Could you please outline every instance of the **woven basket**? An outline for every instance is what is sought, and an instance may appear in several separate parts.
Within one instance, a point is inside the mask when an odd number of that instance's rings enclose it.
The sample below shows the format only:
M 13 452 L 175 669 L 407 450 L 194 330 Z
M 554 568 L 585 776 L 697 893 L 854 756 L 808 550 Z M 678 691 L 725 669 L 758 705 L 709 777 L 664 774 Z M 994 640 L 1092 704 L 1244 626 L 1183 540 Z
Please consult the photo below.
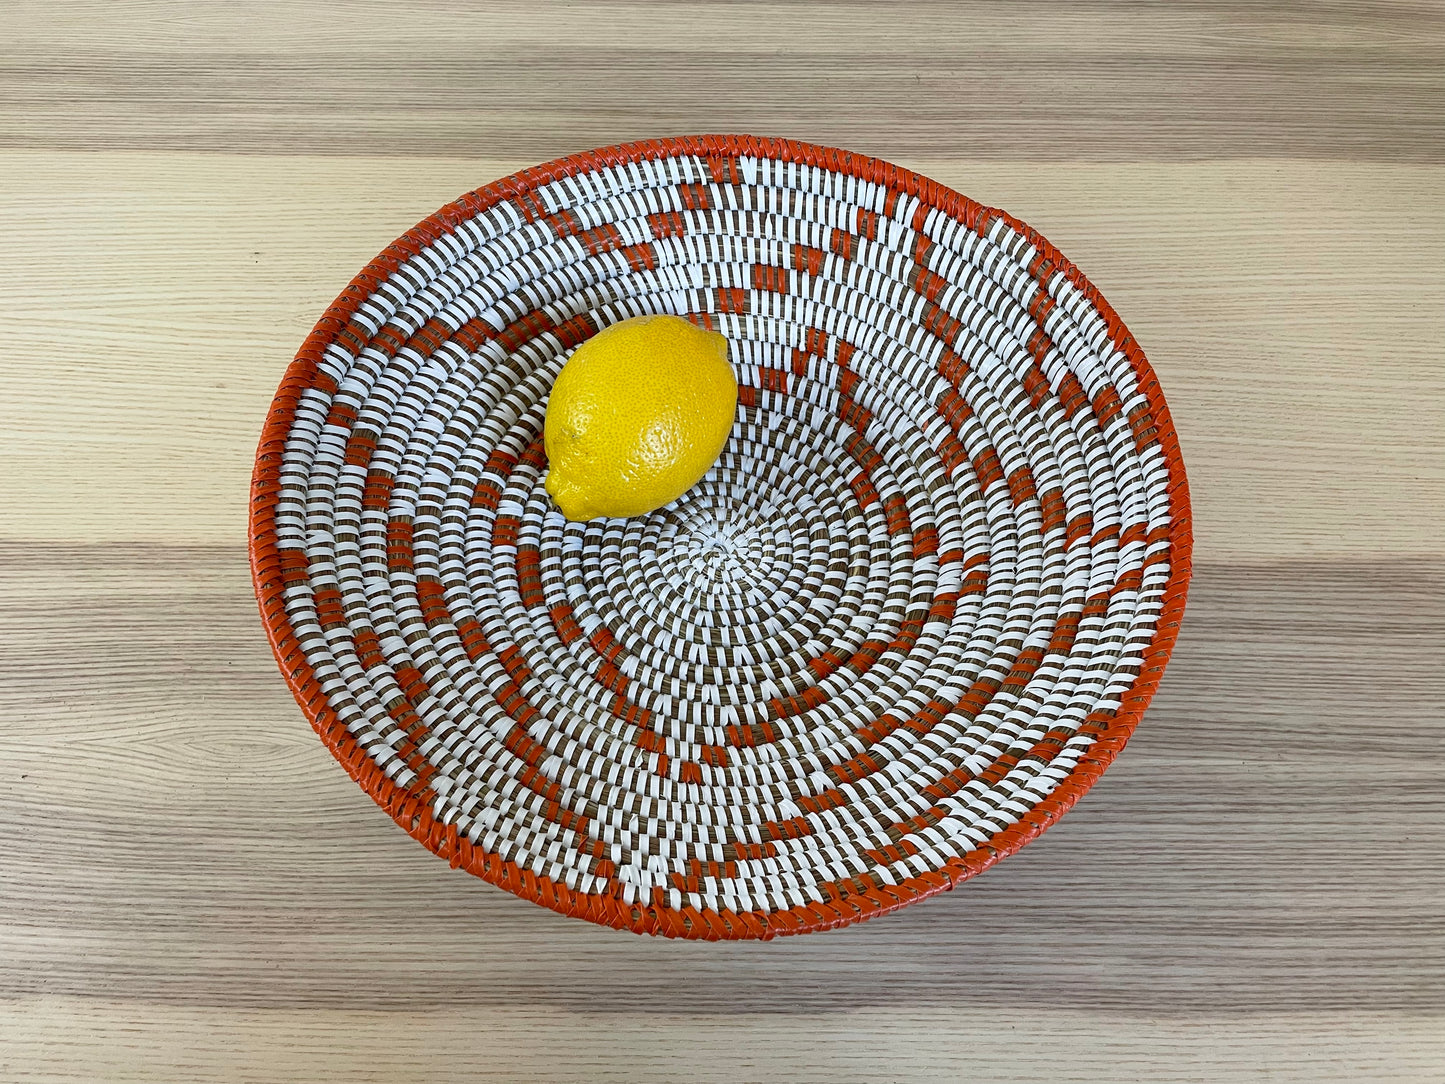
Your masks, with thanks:
M 1189 575 L 1189 509 L 1183 463 L 1161 390 L 1137 343 L 1083 275 L 1032 229 L 916 174 L 847 152 L 781 140 L 698 136 L 607 148 L 532 168 L 466 195 L 403 236 L 356 277 L 322 318 L 285 375 L 260 441 L 253 483 L 250 555 L 263 618 L 281 669 L 314 727 L 345 768 L 404 829 L 453 865 L 552 909 L 618 928 L 692 938 L 763 938 L 854 923 L 951 887 L 1020 847 L 1066 811 L 1120 751 L 1154 691 L 1176 637 Z M 741 391 L 734 433 L 717 466 L 677 501 L 646 517 L 569 524 L 547 501 L 542 430 L 549 387 L 573 347 L 609 323 L 656 311 L 682 314 L 727 336 Z

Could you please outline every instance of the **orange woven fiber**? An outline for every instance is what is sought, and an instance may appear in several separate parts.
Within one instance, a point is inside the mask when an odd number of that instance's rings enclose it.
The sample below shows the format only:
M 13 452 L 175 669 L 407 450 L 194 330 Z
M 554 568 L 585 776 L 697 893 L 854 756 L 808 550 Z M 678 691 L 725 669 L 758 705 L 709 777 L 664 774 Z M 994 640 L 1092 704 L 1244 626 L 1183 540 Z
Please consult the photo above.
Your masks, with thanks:
M 360 273 L 319 321 L 284 377 L 260 439 L 252 485 L 251 560 L 264 623 L 283 674 L 317 733 L 355 780 L 408 832 L 453 865 L 560 912 L 639 932 L 696 938 L 763 938 L 847 925 L 948 889 L 1023 846 L 1069 809 L 1122 749 L 1155 691 L 1178 633 L 1190 571 L 1190 514 L 1183 460 L 1158 380 L 1126 326 L 1075 266 L 1025 224 L 906 170 L 841 150 L 749 136 L 699 136 L 609 147 L 532 168 L 465 195 L 398 239 Z M 542 425 L 550 385 L 576 344 L 619 319 L 672 312 L 724 333 L 741 387 L 733 436 L 716 465 L 693 490 L 649 516 L 569 524 L 546 498 Z

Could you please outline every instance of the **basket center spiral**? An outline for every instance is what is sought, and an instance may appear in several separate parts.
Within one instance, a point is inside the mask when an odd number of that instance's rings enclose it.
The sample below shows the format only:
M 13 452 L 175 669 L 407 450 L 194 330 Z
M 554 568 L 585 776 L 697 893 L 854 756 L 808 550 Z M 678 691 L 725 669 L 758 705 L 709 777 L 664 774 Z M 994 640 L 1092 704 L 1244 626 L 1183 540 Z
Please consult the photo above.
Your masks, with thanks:
M 693 489 L 679 510 L 680 523 L 667 541 L 658 540 L 664 551 L 658 555 L 671 590 L 699 600 L 706 609 L 731 609 L 738 604 L 761 604 L 771 593 L 768 589 L 775 586 L 773 571 L 786 567 L 792 553 L 784 530 L 776 534 L 767 519 L 773 510 L 765 503 L 750 510 L 739 497 L 720 503 L 715 495 L 718 486 L 709 478 Z M 688 516 L 688 507 L 701 503 L 704 507 Z
M 1178 586 L 1176 493 L 1147 367 L 1053 250 L 984 208 L 919 195 L 917 179 L 875 164 L 875 179 L 765 154 L 702 155 L 681 147 L 486 189 L 378 285 L 305 364 L 263 526 L 274 531 L 276 596 L 311 677 L 317 725 L 402 822 L 455 862 L 555 907 L 616 925 L 693 936 L 760 936 L 851 921 L 953 884 L 1047 823 L 1073 775 L 1118 747 L 1103 736 L 1134 707 L 1168 596 Z M 741 389 L 733 433 L 716 466 L 672 505 L 633 519 L 568 523 L 547 499 L 541 432 L 549 388 L 573 347 L 602 326 L 654 311 L 683 314 L 726 335 Z

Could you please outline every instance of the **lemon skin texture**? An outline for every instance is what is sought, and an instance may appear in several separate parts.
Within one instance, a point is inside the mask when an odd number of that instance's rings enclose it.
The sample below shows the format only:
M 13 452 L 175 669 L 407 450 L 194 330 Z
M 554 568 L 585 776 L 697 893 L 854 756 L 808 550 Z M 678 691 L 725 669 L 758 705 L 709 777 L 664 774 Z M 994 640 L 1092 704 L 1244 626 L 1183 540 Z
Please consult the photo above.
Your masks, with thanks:
M 550 470 L 544 486 L 565 517 L 574 520 L 643 515 L 673 501 L 704 476 L 726 444 L 736 413 L 737 385 L 724 337 L 673 315 L 639 316 L 605 328 L 577 348 L 554 383 L 546 410 L 544 440 Z

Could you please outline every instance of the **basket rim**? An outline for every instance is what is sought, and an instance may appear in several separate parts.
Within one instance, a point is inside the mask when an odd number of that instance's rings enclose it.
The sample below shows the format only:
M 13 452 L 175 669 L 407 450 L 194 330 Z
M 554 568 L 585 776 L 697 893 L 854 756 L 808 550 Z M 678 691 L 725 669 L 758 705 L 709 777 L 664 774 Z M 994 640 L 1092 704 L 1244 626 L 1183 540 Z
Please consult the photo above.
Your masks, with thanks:
M 697 135 L 660 138 L 601 147 L 532 166 L 468 192 L 421 221 L 390 245 L 355 276 L 317 322 L 283 376 L 259 439 L 251 483 L 248 548 L 252 579 L 267 637 L 283 676 L 312 728 L 348 773 L 401 828 L 441 858 L 505 890 L 559 912 L 613 928 L 692 939 L 761 939 L 851 925 L 923 899 L 977 875 L 1038 837 L 1077 802 L 1122 750 L 1154 695 L 1177 640 L 1191 574 L 1192 532 L 1188 485 L 1175 427 L 1154 370 L 1122 320 L 1083 273 L 1033 228 L 1004 211 L 977 203 L 948 187 L 905 168 L 850 151 L 784 138 L 737 135 Z M 980 846 L 934 870 L 882 888 L 822 904 L 805 904 L 778 911 L 727 912 L 668 907 L 580 893 L 486 851 L 435 818 L 429 804 L 388 778 L 333 713 L 298 642 L 285 609 L 274 521 L 282 454 L 301 392 L 313 387 L 321 354 L 337 339 L 361 304 L 403 263 L 466 220 L 503 201 L 520 197 L 562 177 L 635 161 L 682 155 L 766 157 L 851 174 L 917 198 L 981 232 L 996 218 L 1027 238 L 1043 259 L 1081 291 L 1104 319 L 1112 343 L 1128 360 L 1151 408 L 1168 473 L 1170 574 L 1156 627 L 1135 681 L 1123 695 L 1119 709 L 1069 775 L 1024 817 Z

